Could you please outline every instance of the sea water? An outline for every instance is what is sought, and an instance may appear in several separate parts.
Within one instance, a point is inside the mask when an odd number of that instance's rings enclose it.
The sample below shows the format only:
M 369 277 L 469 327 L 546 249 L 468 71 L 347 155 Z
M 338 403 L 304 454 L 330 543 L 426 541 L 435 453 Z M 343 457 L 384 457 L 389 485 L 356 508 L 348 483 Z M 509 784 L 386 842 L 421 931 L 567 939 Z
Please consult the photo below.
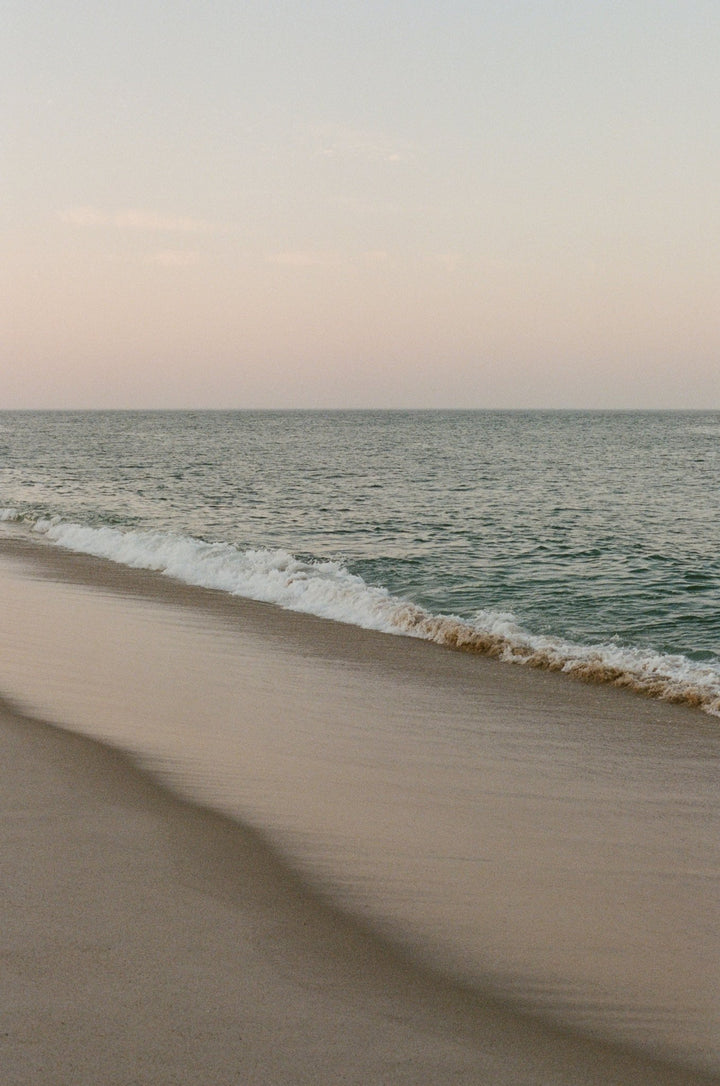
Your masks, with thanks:
M 502 657 L 507 661 L 574 672 L 586 680 L 607 681 L 720 712 L 720 550 L 716 525 L 720 495 L 720 412 L 356 412 L 29 412 L 0 414 L 0 519 L 19 522 L 67 547 L 167 573 L 186 581 L 389 632 L 408 633 Z

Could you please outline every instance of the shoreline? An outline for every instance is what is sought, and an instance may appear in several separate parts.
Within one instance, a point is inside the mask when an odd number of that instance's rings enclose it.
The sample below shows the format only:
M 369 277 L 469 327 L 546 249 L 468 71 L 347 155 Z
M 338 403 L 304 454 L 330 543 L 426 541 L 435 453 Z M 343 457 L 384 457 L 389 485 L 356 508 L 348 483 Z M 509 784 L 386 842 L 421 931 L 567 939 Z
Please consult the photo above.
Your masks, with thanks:
M 78 524 L 43 524 L 36 542 L 55 543 L 61 549 L 169 578 L 175 583 L 257 603 L 262 602 L 295 614 L 306 614 L 347 626 L 417 639 L 532 670 L 560 673 L 586 685 L 611 686 L 664 702 L 698 708 L 720 719 L 720 676 L 711 668 L 681 653 L 674 655 L 646 647 L 591 641 L 585 644 L 557 635 L 532 633 L 511 621 L 511 625 L 479 622 L 451 614 L 435 613 L 338 569 L 339 580 L 326 596 L 326 584 L 316 582 L 312 568 L 288 553 L 269 576 L 263 560 L 257 568 L 248 554 L 223 543 L 217 552 L 189 536 L 174 537 L 172 533 L 147 534 L 141 530 L 99 529 Z M 29 538 L 27 525 L 14 536 L 17 543 L 23 530 Z M 357 595 L 357 581 L 364 587 Z
M 717 1084 L 717 1075 L 670 1064 L 629 1045 L 588 1039 L 580 1030 L 521 1012 L 512 1002 L 422 964 L 368 923 L 317 890 L 243 817 L 227 817 L 188 799 L 112 745 L 46 724 L 0 700 L 5 848 L 9 894 L 3 953 L 12 968 L 4 1017 L 13 1024 L 0 1046 L 8 1045 L 8 1085 L 145 1081 L 156 1083 L 394 1083 L 583 1084 Z M 440 664 L 436 677 L 450 685 L 468 670 L 468 658 L 430 644 L 389 637 L 336 624 L 173 582 L 167 578 L 27 541 L 6 548 L 2 539 L 0 553 L 22 560 L 28 574 L 60 584 L 74 583 L 170 605 L 204 609 L 234 629 L 241 620 L 264 637 L 322 661 L 329 654 L 350 664 L 390 654 L 392 675 L 400 682 L 417 671 L 416 656 Z M 576 694 L 577 684 L 560 676 L 512 671 L 515 691 Z M 504 691 L 506 667 L 485 659 L 479 670 L 489 687 Z M 703 714 L 667 707 L 661 711 L 708 732 L 714 721 Z M 633 705 L 633 695 L 605 690 L 602 704 Z M 33 1020 L 50 1056 L 49 1063 L 29 1038 Z

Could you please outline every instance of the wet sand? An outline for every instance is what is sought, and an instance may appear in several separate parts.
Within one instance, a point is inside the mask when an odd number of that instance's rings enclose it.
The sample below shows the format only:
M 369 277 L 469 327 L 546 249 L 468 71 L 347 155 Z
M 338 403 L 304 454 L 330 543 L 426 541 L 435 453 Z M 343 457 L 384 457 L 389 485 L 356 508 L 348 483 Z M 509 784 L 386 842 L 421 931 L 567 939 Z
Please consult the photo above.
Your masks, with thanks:
M 582 1037 L 574 1031 L 534 1020 L 499 1000 L 421 965 L 367 924 L 347 914 L 297 876 L 256 830 L 173 795 L 122 753 L 40 722 L 5 700 L 0 711 L 0 808 L 2 812 L 2 961 L 0 1063 L 6 1084 L 214 1083 L 368 1083 L 581 1084 L 710 1083 L 719 1078 L 674 1067 L 628 1048 Z M 157 578 L 46 551 L 44 574 L 68 580 L 79 570 L 160 598 L 184 591 Z M 292 617 L 259 608 L 284 640 Z M 366 635 L 349 631 L 345 647 L 354 659 Z M 227 600 L 205 593 L 206 606 L 227 610 Z

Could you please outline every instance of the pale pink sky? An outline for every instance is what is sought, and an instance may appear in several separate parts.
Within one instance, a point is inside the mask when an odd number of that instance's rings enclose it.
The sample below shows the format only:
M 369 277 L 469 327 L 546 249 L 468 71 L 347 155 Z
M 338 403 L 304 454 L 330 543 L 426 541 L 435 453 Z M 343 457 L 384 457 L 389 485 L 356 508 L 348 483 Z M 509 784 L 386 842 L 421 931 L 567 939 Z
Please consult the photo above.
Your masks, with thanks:
M 2 43 L 3 200 L 0 323 L 0 407 L 364 406 L 561 407 L 720 407 L 720 68 L 720 4 L 705 2 L 427 2 L 338 2 L 86 3 L 9 0 Z

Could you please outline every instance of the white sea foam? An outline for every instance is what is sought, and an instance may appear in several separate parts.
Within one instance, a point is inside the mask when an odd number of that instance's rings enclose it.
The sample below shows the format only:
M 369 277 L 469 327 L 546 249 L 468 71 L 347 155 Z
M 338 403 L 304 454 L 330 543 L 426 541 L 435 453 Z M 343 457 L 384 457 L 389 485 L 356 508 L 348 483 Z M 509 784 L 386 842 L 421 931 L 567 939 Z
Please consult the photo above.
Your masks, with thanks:
M 283 550 L 241 549 L 226 543 L 211 543 L 167 533 L 84 526 L 54 518 L 34 521 L 33 530 L 65 548 L 101 557 L 132 567 L 153 570 L 193 585 L 215 589 L 377 631 L 414 636 L 466 651 L 492 656 L 507 662 L 568 673 L 584 681 L 626 687 L 659 698 L 699 707 L 720 716 L 720 670 L 677 656 L 611 644 L 581 645 L 554 637 L 535 635 L 523 629 L 512 614 L 480 610 L 471 622 L 451 615 L 435 615 L 378 587 L 370 585 L 336 561 L 304 561 Z
M 159 532 L 125 531 L 107 527 L 94 528 L 56 520 L 38 520 L 33 529 L 66 548 L 110 559 L 131 567 L 155 570 L 189 584 L 215 589 L 323 617 L 387 632 L 398 632 L 391 617 L 398 602 L 383 588 L 372 587 L 335 561 L 305 562 L 283 550 L 249 549 L 244 551 L 225 543 L 207 543 L 196 539 Z

